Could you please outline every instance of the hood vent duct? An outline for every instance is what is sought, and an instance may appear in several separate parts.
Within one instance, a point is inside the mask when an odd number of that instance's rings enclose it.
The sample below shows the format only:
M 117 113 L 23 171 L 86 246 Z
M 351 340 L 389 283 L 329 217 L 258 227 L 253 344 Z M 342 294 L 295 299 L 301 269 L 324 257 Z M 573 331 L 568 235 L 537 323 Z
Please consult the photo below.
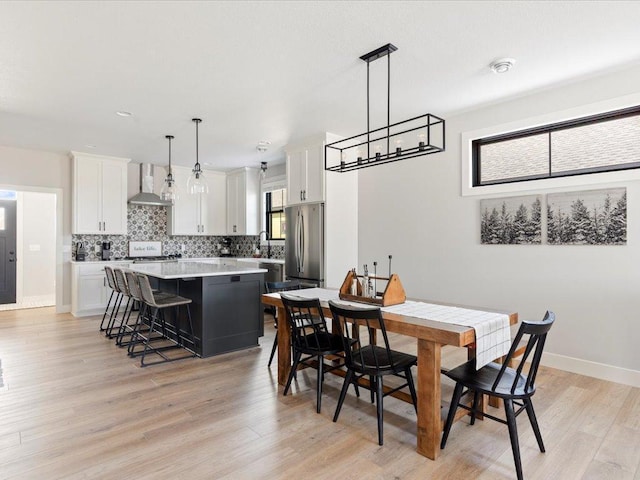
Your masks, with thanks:
M 132 205 L 163 206 L 171 206 L 172 202 L 163 200 L 158 195 L 153 193 L 153 188 L 154 182 L 153 178 L 154 174 L 154 165 L 150 164 L 142 163 L 140 165 L 140 192 L 131 198 L 128 203 Z

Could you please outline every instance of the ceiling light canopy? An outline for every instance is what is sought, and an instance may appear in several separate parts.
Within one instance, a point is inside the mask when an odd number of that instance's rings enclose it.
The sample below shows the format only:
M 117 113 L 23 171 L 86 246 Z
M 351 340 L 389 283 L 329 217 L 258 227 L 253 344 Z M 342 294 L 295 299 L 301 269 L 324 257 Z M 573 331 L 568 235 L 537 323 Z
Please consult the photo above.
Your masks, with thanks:
M 345 172 L 435 153 L 445 151 L 445 120 L 429 113 L 400 122 L 390 124 L 390 55 L 398 48 L 391 44 L 387 44 L 360 57 L 367 65 L 367 132 L 325 145 L 325 170 L 341 172 Z M 387 70 L 387 125 L 373 130 L 370 128 L 369 87 L 369 66 L 371 62 L 386 56 L 388 61 Z
M 191 194 L 208 194 L 209 190 L 208 185 L 204 177 L 199 161 L 199 146 L 198 127 L 202 120 L 198 118 L 193 118 L 192 120 L 196 126 L 196 162 L 192 170 L 192 173 L 188 180 L 187 185 Z
M 493 72 L 498 74 L 502 73 L 506 73 L 513 68 L 514 64 L 515 64 L 515 60 L 511 58 L 503 58 L 495 61 L 491 63 L 489 67 Z

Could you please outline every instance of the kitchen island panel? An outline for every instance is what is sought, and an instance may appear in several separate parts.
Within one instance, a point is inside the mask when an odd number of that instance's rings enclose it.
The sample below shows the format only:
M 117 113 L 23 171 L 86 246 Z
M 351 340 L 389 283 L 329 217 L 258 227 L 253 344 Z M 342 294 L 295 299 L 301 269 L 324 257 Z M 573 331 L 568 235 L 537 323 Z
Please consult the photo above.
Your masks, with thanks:
M 175 280 L 171 279 L 159 279 L 158 286 L 161 291 L 176 293 L 193 301 L 190 307 L 196 343 L 196 353 L 202 357 L 207 357 L 236 350 L 258 346 L 258 337 L 263 335 L 263 323 L 261 297 L 263 291 L 264 273 L 245 273 L 240 275 L 235 275 L 200 277 Z M 187 324 L 184 309 L 180 314 L 180 326 L 184 329 Z

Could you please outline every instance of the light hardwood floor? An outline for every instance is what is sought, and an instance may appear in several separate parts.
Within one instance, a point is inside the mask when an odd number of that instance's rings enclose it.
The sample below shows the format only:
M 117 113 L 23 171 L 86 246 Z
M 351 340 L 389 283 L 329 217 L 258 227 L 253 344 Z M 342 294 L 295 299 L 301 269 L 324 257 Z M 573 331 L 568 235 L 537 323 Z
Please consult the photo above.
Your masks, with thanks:
M 68 314 L 55 315 L 52 308 L 0 312 L 0 479 L 301 479 L 505 479 L 516 478 L 506 426 L 486 420 L 472 427 L 465 418 L 453 426 L 447 447 L 434 462 L 415 453 L 415 414 L 411 405 L 392 398 L 385 399 L 384 447 L 377 444 L 375 407 L 367 401 L 367 392 L 359 399 L 350 391 L 337 424 L 331 421 L 342 379 L 327 374 L 322 414 L 315 414 L 315 371 L 301 372 L 291 394 L 284 398 L 277 382 L 276 362 L 269 370 L 266 365 L 275 330 L 268 318 L 261 347 L 207 359 L 194 359 L 143 368 L 97 331 L 101 317 L 75 318 Z M 524 472 L 527 479 L 640 479 L 640 389 L 542 367 L 534 400 L 547 453 L 540 453 L 525 414 L 518 420 Z M 451 365 L 464 358 L 464 353 L 450 349 L 443 363 Z M 415 346 L 399 337 L 391 337 L 392 346 L 411 351 Z M 443 398 L 450 398 L 450 385 L 443 385 Z

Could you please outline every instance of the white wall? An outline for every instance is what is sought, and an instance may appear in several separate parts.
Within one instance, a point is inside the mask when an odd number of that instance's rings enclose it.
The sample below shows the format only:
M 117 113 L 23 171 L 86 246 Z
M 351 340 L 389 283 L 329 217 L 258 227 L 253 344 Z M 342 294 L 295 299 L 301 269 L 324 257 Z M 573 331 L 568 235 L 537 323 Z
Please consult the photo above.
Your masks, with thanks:
M 540 319 L 547 308 L 556 311 L 557 321 L 548 338 L 544 362 L 566 369 L 640 386 L 640 323 L 638 319 L 640 303 L 640 239 L 638 232 L 640 217 L 640 182 L 631 174 L 621 182 L 528 191 L 514 194 L 537 193 L 626 186 L 628 195 L 628 242 L 626 246 L 481 246 L 479 236 L 480 215 L 479 200 L 497 196 L 461 196 L 461 133 L 552 113 L 618 97 L 640 93 L 640 67 L 545 91 L 450 117 L 445 116 L 447 123 L 447 150 L 443 153 L 362 170 L 359 177 L 359 265 L 376 261 L 386 269 L 387 255 L 393 254 L 393 271 L 399 274 L 408 296 L 471 305 L 516 310 L 522 319 Z
M 19 260 L 18 267 L 21 271 L 21 291 L 23 301 L 35 297 L 49 297 L 54 298 L 55 294 L 56 222 L 56 202 L 55 195 L 50 193 L 22 192 L 18 194 L 18 218 L 21 244 L 19 248 Z
M 22 191 L 56 193 L 56 240 L 56 284 L 61 286 L 60 291 L 56 293 L 57 311 L 69 310 L 71 302 L 71 276 L 70 263 L 71 255 L 70 251 L 71 239 L 71 163 L 69 155 L 4 146 L 0 146 L 0 187 Z

